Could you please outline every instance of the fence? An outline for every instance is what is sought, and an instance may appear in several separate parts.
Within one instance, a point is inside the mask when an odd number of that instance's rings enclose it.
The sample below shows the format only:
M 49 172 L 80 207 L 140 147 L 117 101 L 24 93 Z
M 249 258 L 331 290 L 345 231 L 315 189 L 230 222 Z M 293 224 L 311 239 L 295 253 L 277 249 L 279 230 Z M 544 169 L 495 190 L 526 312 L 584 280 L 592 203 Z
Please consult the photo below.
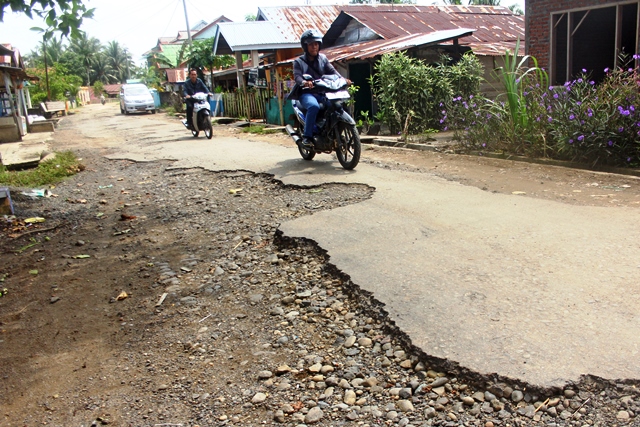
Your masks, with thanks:
M 265 119 L 266 115 L 265 111 L 265 107 L 267 100 L 270 96 L 270 91 L 266 89 L 252 89 L 250 90 L 238 90 L 234 92 L 223 93 L 222 96 L 225 114 L 228 117 L 240 117 L 252 119 Z

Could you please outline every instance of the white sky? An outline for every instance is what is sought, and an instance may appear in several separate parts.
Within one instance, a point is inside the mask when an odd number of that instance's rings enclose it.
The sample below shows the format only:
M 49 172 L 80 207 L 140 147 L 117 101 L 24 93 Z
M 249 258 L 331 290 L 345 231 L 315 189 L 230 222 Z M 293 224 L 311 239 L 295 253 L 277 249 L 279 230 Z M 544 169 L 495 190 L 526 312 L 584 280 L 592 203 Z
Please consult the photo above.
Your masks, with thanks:
M 95 8 L 94 18 L 85 21 L 81 29 L 91 37 L 99 39 L 102 44 L 115 40 L 130 51 L 135 62 L 140 64 L 142 60 L 141 55 L 155 46 L 159 37 L 177 35 L 178 31 L 186 29 L 183 0 L 85 0 L 84 4 L 90 8 Z M 201 20 L 211 22 L 222 14 L 233 21 L 244 21 L 246 14 L 257 15 L 258 7 L 277 6 L 339 4 L 348 4 L 349 0 L 185 0 L 190 27 Z M 4 22 L 0 22 L 0 43 L 9 43 L 24 55 L 32 51 L 41 40 L 41 36 L 29 28 L 46 26 L 37 16 L 32 20 L 21 14 L 14 14 L 9 7 L 5 11 Z M 516 3 L 524 10 L 524 0 L 502 0 L 501 3 L 506 6 Z M 416 4 L 438 4 L 438 0 L 418 0 Z

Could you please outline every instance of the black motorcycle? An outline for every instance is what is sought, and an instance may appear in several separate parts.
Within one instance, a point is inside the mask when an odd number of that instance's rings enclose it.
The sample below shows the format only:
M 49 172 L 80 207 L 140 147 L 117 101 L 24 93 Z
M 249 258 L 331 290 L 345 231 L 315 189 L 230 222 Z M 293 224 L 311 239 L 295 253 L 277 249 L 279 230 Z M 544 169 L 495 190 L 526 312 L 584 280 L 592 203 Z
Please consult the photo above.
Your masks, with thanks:
M 304 79 L 313 81 L 314 85 L 311 91 L 324 95 L 324 100 L 320 103 L 320 110 L 316 119 L 313 135 L 314 142 L 312 147 L 307 147 L 302 144 L 305 122 L 305 111 L 298 100 L 292 101 L 297 121 L 295 130 L 289 123 L 286 130 L 298 146 L 299 151 L 303 159 L 312 160 L 317 153 L 330 153 L 335 151 L 338 159 L 343 168 L 350 170 L 355 168 L 359 161 L 361 153 L 361 143 L 355 122 L 345 108 L 344 103 L 351 97 L 346 89 L 347 81 L 342 77 L 335 75 L 324 75 L 321 79 L 315 80 L 309 75 L 305 74 Z

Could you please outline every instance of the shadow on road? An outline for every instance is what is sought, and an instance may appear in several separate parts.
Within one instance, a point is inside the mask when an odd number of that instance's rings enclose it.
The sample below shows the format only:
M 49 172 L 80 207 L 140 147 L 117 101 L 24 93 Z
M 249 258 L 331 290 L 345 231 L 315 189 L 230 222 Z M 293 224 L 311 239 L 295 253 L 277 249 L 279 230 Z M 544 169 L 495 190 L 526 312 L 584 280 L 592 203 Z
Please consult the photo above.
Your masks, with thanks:
M 300 158 L 294 158 L 281 161 L 276 163 L 274 167 L 265 172 L 278 176 L 291 176 L 319 174 L 330 176 L 343 176 L 357 173 L 357 170 L 347 170 L 343 169 L 338 161 L 334 158 L 324 156 L 324 158 L 321 157 L 319 161 L 317 157 L 311 161 L 307 161 Z

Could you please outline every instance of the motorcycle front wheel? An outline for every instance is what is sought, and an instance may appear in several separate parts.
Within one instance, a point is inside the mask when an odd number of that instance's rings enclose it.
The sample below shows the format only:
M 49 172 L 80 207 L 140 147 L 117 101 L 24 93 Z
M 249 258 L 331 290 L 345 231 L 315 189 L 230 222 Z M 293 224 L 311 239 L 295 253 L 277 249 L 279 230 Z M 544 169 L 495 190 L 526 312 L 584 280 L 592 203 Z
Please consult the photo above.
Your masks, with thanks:
M 339 162 L 344 169 L 351 170 L 355 168 L 359 161 L 361 153 L 361 141 L 356 126 L 340 122 L 337 130 L 339 139 L 337 142 L 336 154 Z
M 298 143 L 298 146 L 299 152 L 301 156 L 304 160 L 310 161 L 315 157 L 316 153 L 313 149 L 310 149 L 303 147 L 301 143 Z M 302 136 L 304 133 L 304 127 L 298 123 L 297 130 L 298 135 Z
M 192 132 L 193 137 L 198 137 L 200 132 L 194 129 L 191 129 L 191 134 Z
M 207 139 L 211 139 L 213 135 L 212 129 L 212 125 L 211 120 L 209 116 L 205 116 L 203 120 L 203 130 L 205 135 Z

